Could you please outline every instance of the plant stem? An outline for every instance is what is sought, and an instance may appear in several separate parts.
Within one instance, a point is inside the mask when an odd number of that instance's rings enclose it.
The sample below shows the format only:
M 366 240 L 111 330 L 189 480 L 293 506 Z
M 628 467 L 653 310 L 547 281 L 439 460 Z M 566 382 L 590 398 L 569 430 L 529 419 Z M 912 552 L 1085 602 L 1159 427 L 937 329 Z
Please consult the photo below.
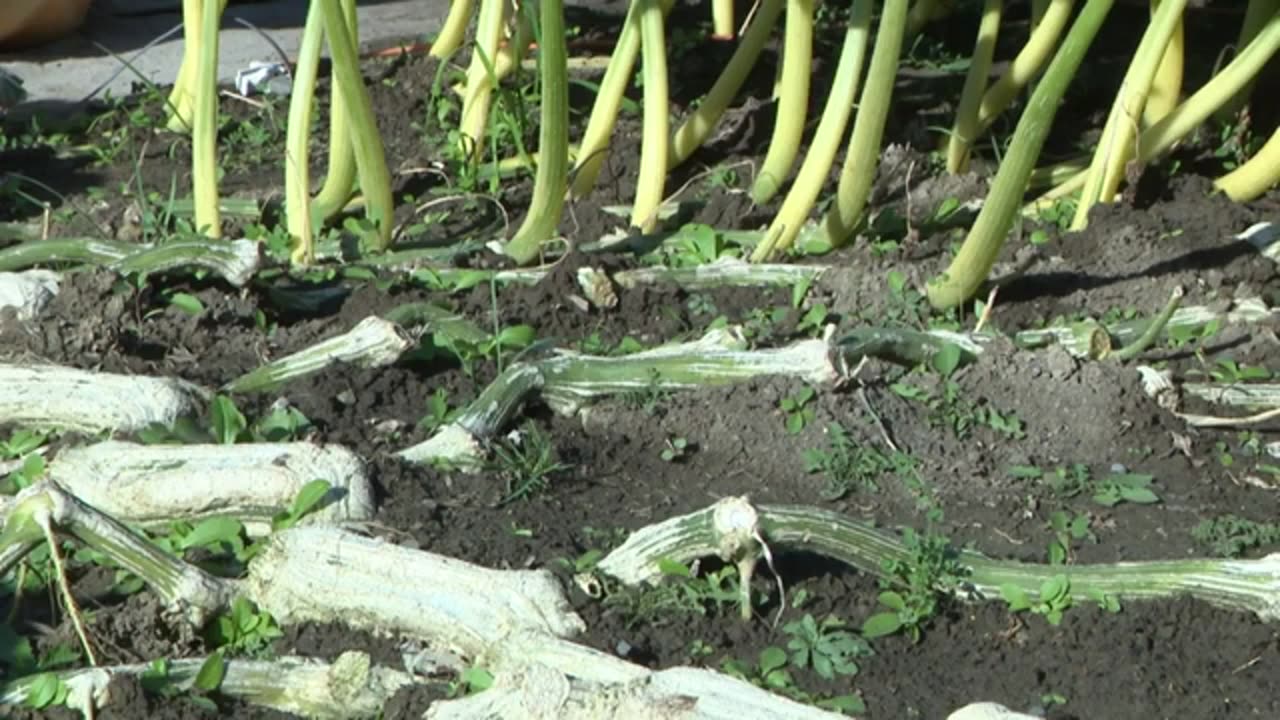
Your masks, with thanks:
M 1111 353 L 1110 357 L 1119 361 L 1127 361 L 1135 358 L 1155 343 L 1160 336 L 1178 308 L 1184 293 L 1181 287 L 1177 287 L 1160 313 L 1151 321 L 1142 335 L 1131 343 Z
M 1028 102 L 984 204 L 964 243 L 944 274 L 930 281 L 927 292 L 930 303 L 939 309 L 955 307 L 970 298 L 985 279 L 1001 249 L 1016 215 L 1028 181 L 1049 131 L 1063 95 L 1112 5 L 1112 0 L 1088 0 Z
M 982 131 L 979 121 L 979 113 L 990 72 L 1002 14 L 1003 0 L 985 0 L 984 7 L 970 65 L 957 109 L 953 127 L 948 139 L 947 162 L 947 171 L 953 174 L 964 172 L 967 167 L 971 146 Z
M 780 91 L 776 106 L 776 120 L 766 155 L 760 166 L 752 191 L 752 200 L 757 204 L 764 204 L 775 196 L 789 176 L 802 141 L 808 108 L 810 76 L 812 72 L 813 14 L 813 0 L 789 0 L 786 4 L 785 34 L 780 82 Z
M 720 40 L 732 40 L 736 34 L 734 10 L 734 0 L 713 0 L 712 5 L 713 27 L 713 38 Z
M 813 207 L 831 169 L 855 102 L 869 38 L 872 0 L 854 0 L 835 77 L 819 124 L 797 177 L 763 239 L 753 251 L 753 259 L 762 260 L 790 248 Z
M 603 166 L 622 100 L 631 81 L 635 62 L 641 48 L 640 20 L 644 5 L 638 0 L 632 0 L 605 73 L 600 82 L 594 104 L 580 143 L 571 188 L 571 197 L 580 198 L 590 193 Z M 672 4 L 672 0 L 662 0 L 663 12 L 667 12 Z M 782 0 L 769 0 L 776 3 Z
M 323 3 L 325 28 L 333 63 L 333 73 L 336 89 L 344 95 L 344 104 L 354 141 L 354 151 L 360 188 L 364 197 L 366 217 L 375 225 L 365 237 L 377 251 L 384 251 L 390 246 L 394 215 L 390 175 L 368 92 L 364 84 L 352 29 L 348 27 L 339 0 L 311 0 Z
M 1237 53 L 1249 45 L 1264 26 L 1274 21 L 1275 16 L 1280 10 L 1280 0 L 1249 0 L 1235 47 Z M 1248 102 L 1253 90 L 1253 78 L 1236 93 L 1216 113 L 1220 120 L 1228 123 Z
M 1147 99 L 1142 112 L 1142 126 L 1147 127 L 1162 119 L 1178 105 L 1183 79 L 1184 51 L 1185 42 L 1184 19 L 1179 17 L 1159 64 Z M 1162 0 L 1151 0 L 1151 12 L 1154 17 Z
M 309 156 L 309 138 L 314 97 L 321 46 L 324 40 L 323 7 L 317 2 L 312 2 L 308 10 L 295 68 L 286 129 L 285 158 L 285 210 L 287 229 L 293 244 L 291 259 L 294 264 L 310 265 L 315 259 L 313 218 L 311 212 Z M 337 91 L 336 83 L 332 91 L 336 100 Z
M 569 123 L 567 57 L 562 0 L 538 0 L 540 18 L 539 67 L 541 82 L 541 113 L 538 163 L 530 208 L 521 226 L 503 251 L 518 264 L 525 265 L 539 257 L 541 245 L 555 235 L 561 219 L 565 198 L 569 165 L 568 148 Z
M 449 11 L 444 24 L 431 46 L 429 53 L 431 57 L 444 60 L 449 57 L 459 49 L 465 37 L 467 27 L 474 9 L 474 0 L 451 0 Z
M 480 0 L 481 4 L 477 23 L 475 43 L 467 73 L 459 130 L 462 155 L 474 162 L 481 156 L 485 133 L 489 120 L 489 112 L 493 86 L 493 64 L 496 60 L 505 22 L 507 3 L 503 0 Z
M 1005 111 L 1017 96 L 1045 66 L 1051 58 L 1066 25 L 1071 16 L 1075 0 L 1052 0 L 1025 44 L 1001 77 L 986 90 L 979 109 L 977 123 L 978 133 L 985 132 L 996 118 Z
M 199 62 L 203 6 L 206 0 L 183 0 L 182 6 L 184 43 L 182 60 L 167 102 L 169 116 L 167 126 L 168 131 L 187 134 L 193 130 L 193 120 L 194 98 L 192 85 L 195 81 L 195 76 Z M 225 9 L 227 0 L 219 0 L 219 16 Z
M 192 156 L 192 170 L 194 221 L 197 232 L 216 239 L 221 237 L 221 222 L 218 198 L 217 121 L 219 101 L 217 87 L 217 67 L 219 50 L 220 8 L 217 0 L 204 0 L 201 22 L 201 40 L 198 56 L 199 60 L 195 74 Z
M 659 209 L 662 204 L 670 139 L 670 118 L 668 88 L 668 73 L 665 43 L 664 16 L 661 0 L 634 0 L 641 5 L 639 25 L 643 58 L 643 118 L 641 160 L 630 225 L 646 233 L 656 230 Z
M 775 26 L 783 8 L 783 0 L 761 0 L 755 16 L 742 37 L 736 50 L 710 90 L 674 133 L 667 169 L 673 169 L 688 159 L 705 141 L 739 91 L 758 59 Z
M 897 73 L 907 16 L 907 0 L 886 0 L 882 7 L 881 18 L 862 96 L 837 189 L 837 195 L 822 224 L 818 247 L 838 247 L 851 238 L 861 222 L 877 168 L 883 131 L 886 123 Z
M 325 183 L 312 201 L 315 217 L 326 222 L 341 212 L 353 195 L 356 171 L 353 130 L 346 106 L 346 92 L 340 87 L 341 81 L 335 72 L 331 85 L 328 165 Z M 341 0 L 344 15 L 353 39 L 358 38 L 358 19 L 355 0 Z
M 1122 83 L 1121 88 L 1112 107 L 1090 167 L 1071 226 L 1074 230 L 1086 226 L 1089 211 L 1099 202 L 1111 202 L 1118 190 L 1129 160 L 1135 157 L 1139 122 L 1157 70 L 1185 8 L 1186 0 L 1163 0 L 1152 17 Z

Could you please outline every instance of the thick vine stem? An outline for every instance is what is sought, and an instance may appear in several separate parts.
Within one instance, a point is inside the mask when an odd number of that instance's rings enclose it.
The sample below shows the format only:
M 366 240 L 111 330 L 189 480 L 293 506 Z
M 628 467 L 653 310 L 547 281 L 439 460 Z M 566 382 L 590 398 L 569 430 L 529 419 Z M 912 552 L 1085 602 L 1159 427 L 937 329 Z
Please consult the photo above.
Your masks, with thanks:
M 31 542 L 29 529 L 33 510 L 38 507 L 47 510 L 58 533 L 72 536 L 111 557 L 114 562 L 145 580 L 170 610 L 185 617 L 193 625 L 201 628 L 211 614 L 229 605 L 237 590 L 236 582 L 217 578 L 175 557 L 110 516 L 86 504 L 54 482 L 44 480 L 19 491 L 4 511 L 4 533 L 0 537 L 0 575 L 4 575 L 39 542 Z M 17 543 L 11 534 L 19 534 Z
M 746 350 L 746 342 L 738 329 L 715 330 L 696 341 L 667 345 L 624 356 L 593 356 L 562 350 L 543 360 L 515 363 L 500 374 L 457 418 L 426 441 L 397 453 L 408 462 L 472 466 L 480 460 L 484 442 L 498 433 L 529 395 L 538 391 L 550 407 L 560 414 L 573 414 L 597 398 L 646 390 L 680 390 L 729 384 L 763 376 L 791 376 L 816 384 L 830 383 L 840 376 L 839 359 L 829 339 L 801 341 L 780 349 Z
M 1244 202 L 1257 198 L 1280 182 L 1280 128 L 1277 128 L 1265 144 L 1252 158 L 1229 173 L 1217 179 L 1214 184 L 1216 188 L 1224 192 L 1234 201 Z
M 162 527 L 177 521 L 195 522 L 211 517 L 230 517 L 241 521 L 250 535 L 268 534 L 274 516 L 287 510 L 304 486 L 315 480 L 324 480 L 330 488 L 315 510 L 307 514 L 301 522 L 328 524 L 369 520 L 374 514 L 373 486 L 361 457 L 338 445 L 321 446 L 306 442 L 285 443 L 146 445 L 108 440 L 88 446 L 62 449 L 49 465 L 47 477 L 84 502 L 122 522 L 143 527 Z
M 408 673 L 374 665 L 366 652 L 350 651 L 338 656 L 332 663 L 311 657 L 284 656 L 265 660 L 233 658 L 224 660 L 224 673 L 216 691 L 223 696 L 237 698 L 282 712 L 320 720 L 344 720 L 377 716 L 396 691 L 417 681 Z M 152 662 L 81 669 L 57 671 L 58 680 L 68 689 L 67 707 L 93 718 L 95 709 L 109 703 L 108 686 L 113 679 L 121 677 L 139 678 L 156 671 Z M 193 690 L 198 673 L 208 658 L 186 658 L 167 661 L 165 679 L 171 689 Z M 33 676 L 15 680 L 0 687 L 0 707 L 23 707 L 34 680 Z
M 340 363 L 369 368 L 382 367 L 393 363 L 415 343 L 397 324 L 378 317 L 367 317 L 347 332 L 268 363 L 231 381 L 224 386 L 223 391 L 235 393 L 264 392 L 275 388 L 293 379 L 311 374 Z
M 1001 588 L 1016 587 L 1034 599 L 1045 581 L 1065 575 L 1073 602 L 1086 603 L 1100 595 L 1125 600 L 1150 600 L 1189 596 L 1229 609 L 1252 612 L 1265 622 L 1280 620 L 1280 552 L 1258 560 L 1199 559 L 1083 565 L 1052 565 L 996 560 L 971 551 L 953 551 L 962 571 L 954 591 L 961 600 L 988 600 L 1001 598 Z M 728 513 L 752 524 L 764 541 L 772 545 L 822 554 L 874 575 L 883 575 L 886 563 L 910 563 L 911 552 L 897 536 L 828 510 L 799 506 L 749 506 L 745 498 L 726 498 L 705 509 L 639 529 L 598 565 L 599 570 L 629 585 L 659 578 L 658 560 L 664 557 L 688 561 L 700 556 L 721 555 L 726 544 L 733 549 L 738 525 L 729 522 L 727 529 L 714 520 L 718 513 Z
M 336 73 L 332 77 L 329 125 L 329 151 L 325 182 L 312 201 L 315 218 L 327 222 L 344 209 L 354 192 L 356 176 L 355 133 L 347 107 L 349 92 L 339 86 L 343 81 L 340 75 Z M 355 0 L 341 0 L 342 12 L 353 42 L 359 40 L 358 17 Z
M 103 432 L 136 432 L 153 424 L 172 425 L 179 417 L 196 413 L 208 396 L 207 392 L 190 383 L 175 379 L 93 372 L 53 365 L 0 363 L 0 423 L 20 426 L 61 428 L 90 433 Z M 32 402 L 32 398 L 41 398 L 40 402 Z
M 1032 80 L 1052 57 L 1062 32 L 1071 16 L 1075 0 L 1052 0 L 1045 4 L 1043 15 L 1036 24 L 1026 43 L 997 81 L 989 86 L 983 95 L 978 114 L 977 127 L 979 133 L 984 132 L 999 114 L 1005 111 L 1017 96 Z
M 261 267 L 261 244 L 245 239 L 230 241 L 173 241 L 154 246 L 85 237 L 26 241 L 0 251 L 0 271 L 19 270 L 37 266 L 64 263 L 102 267 L 124 273 L 162 273 L 190 267 L 211 271 L 236 287 L 244 287 Z

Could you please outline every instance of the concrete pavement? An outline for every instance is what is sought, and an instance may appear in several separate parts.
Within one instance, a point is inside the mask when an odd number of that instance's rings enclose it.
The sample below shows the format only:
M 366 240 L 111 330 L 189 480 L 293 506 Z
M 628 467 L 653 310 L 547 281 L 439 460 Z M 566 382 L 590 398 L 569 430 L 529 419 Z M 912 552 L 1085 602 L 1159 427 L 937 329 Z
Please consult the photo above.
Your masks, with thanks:
M 148 44 L 181 25 L 181 0 L 97 0 L 84 26 L 76 34 L 40 48 L 0 56 L 0 67 L 21 78 L 28 94 L 27 104 L 34 107 L 79 102 L 92 97 L 128 95 L 140 75 L 157 84 L 173 83 L 182 55 L 181 30 L 148 48 Z M 220 41 L 219 78 L 225 82 L 233 79 L 237 71 L 247 68 L 252 61 L 279 61 L 279 54 L 264 37 L 264 33 L 292 57 L 296 52 L 308 4 L 307 0 L 260 0 L 252 2 L 233 0 L 226 10 Z M 438 31 L 446 16 L 449 0 L 359 0 L 360 42 L 372 45 L 419 40 Z M 122 63 L 111 52 L 129 61 L 134 70 L 119 71 Z M 237 19 L 246 21 L 259 30 L 247 29 Z

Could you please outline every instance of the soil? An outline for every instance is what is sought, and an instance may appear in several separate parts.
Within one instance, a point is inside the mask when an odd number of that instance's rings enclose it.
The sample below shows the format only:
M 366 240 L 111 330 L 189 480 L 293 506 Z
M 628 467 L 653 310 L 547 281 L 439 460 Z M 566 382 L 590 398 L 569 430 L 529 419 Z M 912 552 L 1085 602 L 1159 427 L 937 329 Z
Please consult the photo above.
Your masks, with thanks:
M 1248 457 L 1249 439 L 1234 430 L 1195 430 L 1145 397 L 1132 365 L 1076 360 L 1060 349 L 1025 351 L 999 341 L 953 378 L 968 408 L 1019 419 L 1017 438 L 978 422 L 963 436 L 893 389 L 901 381 L 939 392 L 941 379 L 872 360 L 842 389 L 822 388 L 813 402 L 814 416 L 799 433 L 787 433 L 779 403 L 804 385 L 776 379 L 666 395 L 647 407 L 625 398 L 599 402 L 576 417 L 560 417 L 534 402 L 521 419 L 547 432 L 564 466 L 545 493 L 508 503 L 501 473 L 464 474 L 408 465 L 392 453 L 430 436 L 419 424 L 438 388 L 458 407 L 474 398 L 499 369 L 489 360 L 470 368 L 419 353 L 381 370 L 339 367 L 291 382 L 278 393 L 235 398 L 251 419 L 282 396 L 312 422 L 311 440 L 343 444 L 370 461 L 380 496 L 376 525 L 397 541 L 490 567 L 564 569 L 561 560 L 612 547 L 629 531 L 737 494 L 762 503 L 814 504 L 890 528 L 927 528 L 995 557 L 1043 562 L 1055 510 L 1087 515 L 1095 539 L 1072 544 L 1073 563 L 1184 558 L 1209 552 L 1190 533 L 1201 521 L 1231 514 L 1266 523 L 1280 511 L 1276 487 L 1249 481 L 1266 458 Z M 1278 629 L 1249 616 L 1182 599 L 1128 604 L 1118 615 L 1078 606 L 1054 627 L 1039 617 L 1013 616 L 1002 603 L 945 605 L 916 643 L 901 635 L 877 640 L 852 680 L 797 676 L 797 686 L 816 697 L 859 692 L 872 718 L 938 718 L 981 699 L 1058 718 L 1275 717 L 1280 709 L 1270 681 L 1280 670 Z M 177 376 L 211 387 L 405 303 L 427 300 L 451 306 L 483 327 L 529 324 L 540 338 L 568 347 L 589 339 L 610 348 L 628 336 L 646 345 L 697 335 L 721 314 L 730 322 L 758 322 L 758 310 L 789 306 L 791 291 L 642 289 L 622 292 L 616 309 L 584 311 L 568 299 L 581 256 L 572 253 L 537 287 L 478 288 L 447 295 L 388 273 L 373 281 L 339 277 L 323 282 L 338 298 L 318 312 L 300 314 L 283 303 L 279 281 L 259 280 L 244 290 L 182 276 L 152 277 L 142 290 L 105 271 L 67 272 L 59 296 L 39 319 L 25 324 L 0 313 L 0 359 L 47 361 L 112 372 Z M 1001 262 L 1030 260 L 1023 273 L 1000 283 L 990 324 L 1006 332 L 1123 310 L 1152 315 L 1179 286 L 1187 304 L 1212 304 L 1246 296 L 1280 301 L 1277 265 L 1232 236 L 1280 208 L 1278 192 L 1238 205 L 1211 193 L 1212 146 L 1193 142 L 1176 156 L 1183 165 L 1124 202 L 1096 210 L 1086 231 L 1068 234 L 1047 226 L 1045 244 L 1010 243 Z M 40 146 L 5 151 L 0 162 L 57 189 L 54 234 L 93 233 L 145 239 L 151 231 L 137 197 L 187 187 L 188 144 L 128 121 L 128 110 L 158 120 L 159 107 L 137 99 L 72 132 L 109 151 L 97 161 Z M 727 606 L 694 615 L 667 614 L 642 623 L 569 587 L 589 630 L 578 641 L 650 667 L 747 661 L 788 639 L 771 622 L 778 603 L 767 572 L 756 588 L 771 597 L 746 624 Z M 908 300 L 887 285 L 894 272 L 915 288 L 944 267 L 956 231 L 919 224 L 889 250 L 877 234 L 815 261 L 833 267 L 808 300 L 825 304 L 840 329 L 919 322 Z M 435 170 L 440 132 L 427 105 L 439 66 L 424 58 L 369 63 L 375 109 L 401 196 L 425 199 L 445 192 Z M 76 565 L 72 577 L 103 664 L 198 656 L 209 650 L 202 638 L 169 623 L 147 593 L 117 597 L 99 569 Z M 904 71 L 874 209 L 883 218 L 927 215 L 931 193 L 982 195 L 981 171 L 958 182 L 923 169 L 912 180 L 890 171 L 894 156 L 926 166 L 919 135 L 959 77 Z M 706 151 L 668 182 L 695 205 L 687 220 L 725 229 L 755 229 L 768 222 L 777 205 L 753 206 L 742 187 L 709 187 L 698 168 L 738 164 L 740 178 L 768 140 L 768 104 L 737 135 Z M 226 165 L 225 195 L 278 200 L 284 103 L 255 108 L 228 98 L 223 133 L 237 160 Z M 876 610 L 877 581 L 822 558 L 798 554 L 777 557 L 775 567 L 792 597 L 804 592 L 809 601 L 784 611 L 781 622 L 832 614 L 856 626 Z M 572 205 L 561 230 L 573 244 L 593 241 L 626 222 L 604 209 L 630 201 L 638 156 L 638 117 L 627 115 L 596 193 Z M 827 448 L 836 423 L 860 444 L 888 455 L 890 444 L 916 460 L 915 477 L 886 472 L 835 495 L 821 473 L 806 472 L 805 451 Z M 1198 346 L 1155 349 L 1142 358 L 1186 377 L 1221 358 L 1265 367 L 1278 346 L 1274 326 L 1231 326 Z M 1068 468 L 1080 463 L 1101 478 L 1117 467 L 1152 475 L 1159 503 L 1108 506 L 1011 473 L 1015 467 Z M 288 627 L 274 651 L 328 658 L 359 648 L 384 665 L 402 666 L 400 642 L 333 625 Z M 419 246 L 501 229 L 504 217 L 488 203 L 476 203 L 405 240 Z M 153 697 L 123 681 L 100 718 L 190 717 L 188 700 Z M 1100 68 L 1072 101 L 1055 128 L 1057 147 L 1103 112 L 1114 85 Z M 31 597 L 17 611 L 17 628 L 49 627 L 36 644 L 38 653 L 73 639 L 62 612 Z M 399 695 L 385 709 L 385 717 L 417 717 L 443 690 L 429 686 Z M 531 189 L 525 176 L 504 184 L 498 197 L 511 224 L 518 223 Z M 706 70 L 693 69 L 676 84 L 678 109 L 705 89 L 719 63 L 709 54 Z M 759 347 L 781 345 L 804 336 L 795 312 L 752 338 Z M 223 717 L 264 718 L 281 715 L 219 699 Z M 166 292 L 190 292 L 205 308 L 195 317 L 166 302 Z M 1112 29 L 1102 46 L 1123 58 L 1137 40 Z M 6 220 L 33 218 L 31 206 L 11 201 L 0 207 Z M 673 463 L 661 455 L 671 439 L 686 438 L 690 451 Z M 764 100 L 773 69 L 765 62 L 750 86 Z M 321 181 L 325 146 L 317 143 L 311 167 Z M 396 219 L 407 226 L 420 219 L 409 201 Z M 629 256 L 602 260 L 614 269 L 636 264 Z M 230 221 L 228 233 L 253 231 L 248 222 Z M 1236 454 L 1235 467 L 1220 462 L 1225 447 Z M 11 717 L 61 716 L 17 711 Z M 695 638 L 711 652 L 692 653 Z M 244 127 L 267 128 L 259 139 Z

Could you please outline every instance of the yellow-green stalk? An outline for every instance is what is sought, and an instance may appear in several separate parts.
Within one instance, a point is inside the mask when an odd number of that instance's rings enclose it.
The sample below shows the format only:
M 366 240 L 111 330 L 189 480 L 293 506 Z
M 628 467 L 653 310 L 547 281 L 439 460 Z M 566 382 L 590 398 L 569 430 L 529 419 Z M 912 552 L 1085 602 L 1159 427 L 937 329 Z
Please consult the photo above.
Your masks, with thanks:
M 1061 99 L 1084 58 L 1096 34 L 1111 8 L 1113 0 L 1086 0 L 1085 4 L 1042 78 L 1028 101 L 981 210 L 966 239 L 945 273 L 929 282 L 927 290 L 929 301 L 935 308 L 945 309 L 957 306 L 970 298 L 984 281 L 1001 249 L 1017 214 L 1025 188 L 1050 129 Z
M 906 37 L 912 38 L 919 34 L 927 23 L 944 18 L 954 10 L 954 0 L 917 0 L 910 9 L 907 22 Z
M 720 40 L 732 40 L 736 34 L 733 0 L 713 0 L 712 4 L 713 26 L 713 38 Z
M 978 133 L 984 132 L 999 115 L 1004 112 L 1018 95 L 1044 67 L 1052 57 L 1063 31 L 1071 17 L 1075 0 L 1051 0 L 1027 41 L 1003 75 L 985 91 L 978 115 Z
M 538 0 L 540 35 L 538 47 L 541 96 L 539 155 L 533 194 L 528 213 L 521 226 L 504 250 L 520 266 L 539 258 L 541 245 L 556 234 L 563 210 L 569 165 L 568 152 L 569 123 L 567 57 L 562 0 Z
M 319 58 L 324 37 L 323 10 L 319 2 L 312 2 L 309 7 L 295 65 L 286 132 L 285 155 L 285 214 L 288 233 L 292 241 L 291 261 L 296 264 L 312 264 L 315 258 L 313 220 L 310 201 L 309 154 L 309 139 L 314 93 L 318 75 Z M 334 102 L 337 97 L 337 86 L 334 82 Z
M 343 94 L 346 113 L 350 122 L 360 188 L 364 198 L 366 217 L 375 225 L 365 238 L 375 251 L 384 251 L 390 245 L 394 211 L 390 175 L 381 138 L 378 131 L 369 95 L 363 81 L 355 41 L 348 27 L 339 0 L 311 0 L 323 4 L 325 34 L 328 38 L 336 89 Z
M 182 8 L 184 45 L 181 63 L 168 99 L 168 118 L 167 129 L 173 132 L 187 133 L 192 130 L 194 99 L 192 88 L 199 59 L 202 25 L 205 0 L 183 0 Z M 227 0 L 219 0 L 219 19 L 227 4 Z
M 315 216 L 326 221 L 341 212 L 353 195 L 356 176 L 356 168 L 351 125 L 346 111 L 345 93 L 338 87 L 340 81 L 335 73 L 331 85 L 328 165 L 325 182 L 313 201 Z M 341 0 L 344 16 L 353 39 L 358 38 L 358 20 L 355 0 Z
M 1280 0 L 1249 0 L 1235 47 L 1236 52 L 1249 45 L 1264 26 L 1268 24 L 1280 10 Z M 1221 121 L 1230 122 L 1247 102 L 1252 94 L 1253 80 L 1243 88 L 1215 114 Z
M 430 56 L 439 59 L 446 59 L 456 52 L 461 46 L 474 9 L 474 0 L 451 0 L 449 10 L 444 24 L 439 33 L 431 45 L 429 52 Z
M 1239 202 L 1249 201 L 1258 197 L 1276 185 L 1280 178 L 1280 128 L 1277 128 L 1263 147 L 1247 162 L 1215 181 L 1215 187 L 1224 192 L 1233 200 Z
M 1255 35 L 1254 40 L 1234 57 L 1231 62 L 1191 96 L 1156 124 L 1142 131 L 1139 136 L 1137 162 L 1146 164 L 1158 158 L 1190 134 L 1251 83 L 1280 49 L 1280 12 Z M 1083 186 L 1087 172 L 1081 171 L 1068 179 L 1054 178 L 1062 183 L 1036 202 L 1049 201 L 1075 193 Z
M 217 150 L 217 120 L 219 99 L 217 85 L 217 68 L 219 48 L 220 5 L 213 0 L 206 0 L 203 5 L 203 14 L 201 20 L 201 38 L 195 78 L 192 126 L 192 170 L 194 221 L 197 232 L 212 238 L 221 238 L 221 221 L 219 204 Z
M 1160 62 L 1146 102 L 1143 108 L 1143 127 L 1147 127 L 1157 122 L 1170 112 L 1178 104 L 1183 78 L 1185 36 L 1183 20 L 1180 16 Z M 1156 13 L 1161 0 L 1151 0 L 1151 13 Z
M 581 198 L 590 193 L 602 168 L 622 100 L 631 81 L 635 62 L 640 50 L 640 16 L 643 8 L 639 0 L 632 0 L 608 65 L 598 87 L 595 101 L 581 140 L 570 190 L 572 197 Z
M 529 0 L 522 0 L 517 5 L 515 14 L 511 21 L 513 29 L 507 42 L 499 48 L 494 70 L 497 81 L 501 81 L 517 68 L 528 52 L 533 38 L 533 29 L 530 17 L 523 7 L 523 3 Z
M 948 172 L 957 174 L 966 171 L 972 146 L 981 131 L 978 120 L 979 112 L 992 64 L 1002 13 L 1003 0 L 985 0 L 984 7 L 970 65 L 957 109 L 953 127 L 948 139 L 947 160 Z
M 1163 0 L 1155 11 L 1126 73 L 1094 154 L 1071 228 L 1080 229 L 1086 225 L 1089 211 L 1099 202 L 1111 202 L 1117 193 L 1128 162 L 1135 157 L 1135 142 L 1143 110 L 1157 70 L 1185 8 L 1186 0 Z
M 643 83 L 643 110 L 641 158 L 630 224 L 645 234 L 655 231 L 663 197 L 670 140 L 670 120 L 668 86 L 668 73 L 665 43 L 665 19 L 660 0 L 636 0 L 641 6 L 640 19 Z
M 836 196 L 821 225 L 820 247 L 838 247 L 851 238 L 862 221 L 867 199 L 876 173 L 884 127 L 886 123 L 906 29 L 907 13 L 907 0 L 884 0 L 874 47 L 846 156 L 838 184 Z
M 474 160 L 480 156 L 488 122 L 496 60 L 503 35 L 507 3 L 503 0 L 481 0 L 475 43 L 467 73 L 465 90 L 459 126 L 461 149 L 464 156 Z
M 668 168 L 672 169 L 687 160 L 705 141 L 741 88 L 773 31 L 783 7 L 783 0 L 762 0 L 755 15 L 730 60 L 712 87 L 696 108 L 677 129 L 673 137 Z
M 812 209 L 835 159 L 855 102 L 869 37 L 872 0 L 854 0 L 831 90 L 812 142 L 799 172 L 779 210 L 762 239 L 753 252 L 752 259 L 761 260 L 771 257 L 790 248 Z
M 776 105 L 776 119 L 766 155 L 760 166 L 752 190 L 752 200 L 758 204 L 766 203 L 775 196 L 789 176 L 799 151 L 807 115 L 810 76 L 812 72 L 813 0 L 788 0 L 786 8 L 785 29 L 779 96 Z

